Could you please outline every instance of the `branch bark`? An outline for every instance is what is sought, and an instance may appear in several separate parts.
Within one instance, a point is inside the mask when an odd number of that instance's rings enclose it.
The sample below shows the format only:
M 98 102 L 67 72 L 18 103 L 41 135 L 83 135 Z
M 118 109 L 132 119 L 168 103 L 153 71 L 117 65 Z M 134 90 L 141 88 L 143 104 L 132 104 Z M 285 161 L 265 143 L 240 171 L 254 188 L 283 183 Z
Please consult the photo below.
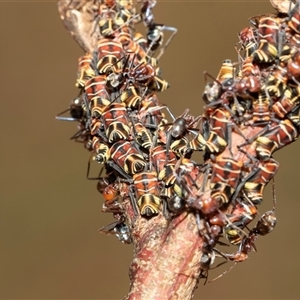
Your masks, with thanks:
M 139 217 L 136 221 L 133 228 L 132 233 L 134 248 L 134 257 L 130 269 L 130 278 L 131 282 L 130 291 L 125 299 L 191 299 L 197 284 L 200 271 L 199 267 L 202 245 L 202 239 L 200 238 L 194 214 L 190 212 L 181 214 L 170 222 L 161 214 L 148 220 Z M 126 212 L 131 214 L 131 206 L 128 201 L 125 205 Z M 133 221 L 133 215 L 129 215 L 129 220 Z

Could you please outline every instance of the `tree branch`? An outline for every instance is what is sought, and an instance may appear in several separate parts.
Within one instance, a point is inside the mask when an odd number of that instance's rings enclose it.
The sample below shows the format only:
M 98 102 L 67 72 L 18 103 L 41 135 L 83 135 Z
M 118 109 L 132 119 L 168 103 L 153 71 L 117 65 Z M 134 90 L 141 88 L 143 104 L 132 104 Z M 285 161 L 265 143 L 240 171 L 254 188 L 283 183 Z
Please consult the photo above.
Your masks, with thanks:
M 130 268 L 130 293 L 123 299 L 191 299 L 203 272 L 209 270 L 211 266 L 210 261 L 204 263 L 203 258 L 205 253 L 216 254 L 235 263 L 243 261 L 255 247 L 254 242 L 258 235 L 263 235 L 273 230 L 274 224 L 262 215 L 256 226 L 248 230 L 248 226 L 257 213 L 256 203 L 241 193 L 247 180 L 261 167 L 261 179 L 255 178 L 256 182 L 249 182 L 256 187 L 249 191 L 260 193 L 277 171 L 277 164 L 273 169 L 265 166 L 266 161 L 271 158 L 272 152 L 279 149 L 296 140 L 299 134 L 298 114 L 287 115 L 299 108 L 299 102 L 282 117 L 276 116 L 276 109 L 271 104 L 280 102 L 287 88 L 279 92 L 283 95 L 270 97 L 268 93 L 279 86 L 277 79 L 288 75 L 279 68 L 287 64 L 281 56 L 276 58 L 282 61 L 269 66 L 274 52 L 272 43 L 267 44 L 263 39 L 260 44 L 254 45 L 264 54 L 258 53 L 257 63 L 253 63 L 253 55 L 245 56 L 241 64 L 245 67 L 247 57 L 254 68 L 249 75 L 235 76 L 235 69 L 232 63 L 232 72 L 222 69 L 214 83 L 208 87 L 213 98 L 216 89 L 220 87 L 221 91 L 216 100 L 209 102 L 201 120 L 207 120 L 210 133 L 215 132 L 218 138 L 223 134 L 226 144 L 224 150 L 206 152 L 205 161 L 201 166 L 194 164 L 192 170 L 187 167 L 184 171 L 178 172 L 184 158 L 177 159 L 177 163 L 173 172 L 182 192 L 188 192 L 185 198 L 185 211 L 169 218 L 162 212 L 150 218 L 135 214 L 128 196 L 130 188 L 127 181 L 124 194 L 128 197 L 120 204 L 126 216 L 134 248 L 133 259 Z M 86 53 L 92 53 L 96 48 L 100 32 L 97 23 L 98 0 L 68 1 L 58 0 L 59 13 L 67 29 Z M 237 253 L 227 254 L 215 248 L 220 238 L 225 236 L 232 245 L 238 245 Z M 267 139 L 261 142 L 266 149 L 274 142 L 275 150 L 271 149 L 269 157 L 263 158 L 258 153 L 258 145 L 257 138 L 261 136 Z M 286 30 L 274 16 L 274 20 L 266 18 L 264 26 L 272 33 L 278 23 L 278 30 Z M 271 1 L 272 5 L 281 13 L 286 13 L 291 10 L 286 1 Z M 291 80 L 291 96 L 298 81 L 294 78 L 286 77 L 286 86 Z M 217 196 L 212 196 L 213 190 L 228 197 L 228 203 Z M 266 122 L 258 121 L 254 118 L 264 118 L 265 109 L 269 118 Z M 240 167 L 235 180 L 234 165 L 235 161 Z M 234 231 L 236 241 L 230 240 L 229 230 Z M 254 40 L 259 38 L 259 24 L 256 29 Z M 257 95 L 263 90 L 268 92 L 266 97 Z M 220 170 L 216 170 L 220 161 L 224 164 Z M 214 144 L 213 137 L 205 132 L 208 143 L 209 136 Z M 219 109 L 220 115 L 211 117 Z M 146 154 L 150 162 L 151 151 Z M 270 61 L 263 61 L 265 55 Z M 202 171 L 207 167 L 211 172 Z M 274 76 L 274 83 L 269 79 Z M 131 121 L 131 128 L 136 125 Z M 229 132 L 228 136 L 221 130 Z M 213 226 L 217 232 L 212 233 Z M 166 148 L 171 145 L 165 142 Z M 241 231 L 244 235 L 239 239 Z M 249 233 L 245 234 L 244 227 Z M 291 30 L 287 33 L 292 36 Z M 227 82 L 228 78 L 233 80 Z

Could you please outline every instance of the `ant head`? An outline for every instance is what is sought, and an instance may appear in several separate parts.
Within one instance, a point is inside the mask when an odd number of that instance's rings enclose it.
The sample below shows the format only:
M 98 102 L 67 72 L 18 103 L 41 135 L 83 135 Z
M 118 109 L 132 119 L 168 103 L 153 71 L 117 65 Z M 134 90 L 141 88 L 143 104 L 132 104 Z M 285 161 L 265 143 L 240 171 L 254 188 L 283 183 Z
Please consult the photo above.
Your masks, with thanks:
M 275 182 L 273 178 L 272 192 L 273 194 L 273 207 L 271 211 L 268 211 L 263 214 L 258 221 L 254 229 L 252 230 L 257 234 L 262 235 L 262 236 L 267 234 L 273 231 L 273 230 L 276 225 L 277 221 L 275 213 L 276 201 L 276 197 Z
M 256 226 L 255 227 L 255 233 L 263 236 L 273 231 L 274 227 L 276 226 L 277 220 L 274 211 L 268 211 L 262 215 L 260 220 L 258 221 Z
M 100 177 L 98 182 L 97 185 L 97 190 L 101 193 L 103 193 L 106 187 L 111 183 L 108 179 L 108 177 L 102 177 L 102 178 Z
M 174 138 L 178 138 L 183 135 L 186 129 L 187 123 L 185 119 L 183 118 L 179 118 L 174 121 L 174 122 L 171 129 L 171 134 Z
M 221 85 L 214 83 L 216 82 L 212 83 L 210 82 L 205 85 L 204 94 L 203 92 L 202 98 L 206 104 L 208 104 L 212 102 L 217 101 L 221 95 L 222 91 L 222 89 Z
M 177 214 L 178 214 L 183 211 L 185 207 L 185 203 L 184 199 L 178 196 L 179 195 L 175 195 L 169 199 L 168 200 L 167 202 L 168 208 L 172 213 Z
M 216 256 L 214 251 L 213 250 L 209 252 L 205 250 L 204 250 L 201 257 L 200 262 L 200 268 L 203 269 L 208 270 L 213 265 Z

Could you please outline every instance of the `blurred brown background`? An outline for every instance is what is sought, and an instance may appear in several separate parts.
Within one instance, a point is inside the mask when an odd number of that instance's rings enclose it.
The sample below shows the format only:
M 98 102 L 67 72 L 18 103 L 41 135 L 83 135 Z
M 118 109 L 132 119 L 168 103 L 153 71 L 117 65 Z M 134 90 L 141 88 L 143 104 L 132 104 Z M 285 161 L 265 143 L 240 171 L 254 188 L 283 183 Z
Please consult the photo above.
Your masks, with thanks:
M 58 15 L 55 1 L 25 2 L 6 2 L 0 1 L 0 22 L 1 148 L 1 167 L 0 192 L 1 198 L 0 221 L 1 246 L 0 259 L 0 298 L 55 299 L 121 299 L 129 289 L 128 269 L 131 259 L 132 247 L 121 244 L 116 238 L 99 234 L 96 229 L 113 221 L 112 216 L 101 213 L 102 199 L 95 186 L 95 182 L 86 180 L 85 175 L 89 153 L 79 144 L 69 141 L 69 137 L 76 131 L 76 124 L 56 121 L 54 116 L 68 107 L 70 100 L 78 94 L 74 86 L 77 68 L 77 58 L 83 53 L 65 29 Z M 234 46 L 237 41 L 237 32 L 248 25 L 247 19 L 251 16 L 274 11 L 268 1 L 205 1 L 158 1 L 155 11 L 155 21 L 179 28 L 178 33 L 161 60 L 164 78 L 171 83 L 171 88 L 159 96 L 161 102 L 168 104 L 177 116 L 186 108 L 190 108 L 192 114 L 199 115 L 203 104 L 201 97 L 204 85 L 203 70 L 216 75 L 223 60 L 229 58 L 236 61 L 237 57 Z M 250 259 L 238 265 L 231 272 L 214 283 L 203 286 L 201 281 L 194 299 L 239 299 L 252 298 L 285 299 L 298 298 L 300 294 L 299 274 L 299 216 L 300 212 L 299 189 L 299 160 L 300 142 L 296 142 L 274 156 L 282 164 L 276 179 L 278 224 L 276 230 L 268 236 L 257 241 L 258 253 L 250 253 Z M 261 212 L 268 210 L 273 206 L 269 186 Z M 210 273 L 211 279 L 230 266 L 230 262 L 223 267 Z

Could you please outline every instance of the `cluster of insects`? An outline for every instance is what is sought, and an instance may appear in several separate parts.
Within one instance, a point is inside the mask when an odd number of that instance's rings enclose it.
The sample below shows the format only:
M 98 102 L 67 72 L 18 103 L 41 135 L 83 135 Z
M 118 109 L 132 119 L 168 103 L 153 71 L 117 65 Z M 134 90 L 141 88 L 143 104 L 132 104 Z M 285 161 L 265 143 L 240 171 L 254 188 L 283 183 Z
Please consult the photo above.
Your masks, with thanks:
M 273 230 L 276 224 L 275 207 L 276 202 L 275 189 L 273 185 L 273 200 L 272 209 L 260 215 L 257 207 L 262 201 L 265 186 L 272 180 L 278 169 L 279 164 L 273 157 L 274 152 L 295 141 L 299 137 L 300 83 L 299 61 L 300 13 L 300 2 L 283 12 L 249 18 L 250 26 L 240 31 L 237 47 L 238 63 L 234 63 L 229 60 L 224 61 L 216 78 L 206 74 L 211 80 L 206 86 L 202 97 L 206 104 L 198 136 L 191 141 L 191 149 L 205 151 L 205 180 L 209 183 L 196 187 L 197 180 L 193 179 L 198 171 L 192 170 L 186 175 L 181 171 L 183 187 L 181 194 L 188 206 L 194 208 L 198 213 L 199 232 L 203 234 L 205 242 L 202 250 L 203 254 L 201 261 L 201 274 L 205 276 L 218 256 L 234 262 L 234 265 L 247 259 L 249 252 L 257 250 L 254 243 L 258 236 L 264 236 Z M 237 252 L 227 253 L 219 250 L 222 243 L 218 238 L 225 238 L 226 242 L 237 247 Z M 251 230 L 250 224 L 257 215 L 259 219 Z M 217 278 L 228 272 L 227 270 Z
M 169 87 L 169 83 L 160 76 L 161 71 L 157 64 L 160 58 L 176 33 L 176 28 L 155 23 L 152 10 L 157 1 L 142 1 L 138 12 L 133 1 L 109 0 L 95 1 L 94 11 L 99 37 L 96 50 L 79 58 L 79 65 L 76 85 L 79 89 L 79 94 L 71 103 L 68 109 L 57 116 L 57 120 L 78 121 L 78 131 L 70 138 L 82 143 L 92 153 L 88 166 L 88 178 L 92 166 L 98 163 L 101 169 L 98 176 L 92 178 L 98 180 L 97 187 L 104 198 L 103 211 L 113 213 L 117 221 L 103 229 L 103 231 L 115 233 L 120 240 L 126 243 L 131 241 L 129 230 L 126 224 L 121 201 L 125 197 L 130 199 L 135 215 L 149 218 L 158 214 L 164 206 L 160 197 L 162 191 L 165 186 L 163 179 L 170 176 L 178 158 L 168 143 L 172 140 L 161 142 L 165 137 L 158 134 L 157 127 L 164 130 L 172 125 L 167 121 L 162 110 L 164 106 L 158 100 L 157 93 L 164 91 Z M 138 23 L 145 25 L 146 36 L 136 31 L 134 25 Z M 68 110 L 71 116 L 63 116 Z M 168 214 L 166 205 L 163 213 Z M 163 38 L 166 32 L 170 38 Z
M 68 109 L 70 116 L 63 116 L 66 111 L 58 115 L 57 119 L 78 122 L 78 131 L 70 138 L 82 143 L 92 153 L 88 165 L 88 178 L 92 164 L 100 165 L 99 176 L 91 178 L 97 180 L 97 188 L 104 198 L 103 211 L 112 213 L 117 221 L 99 230 L 105 233 L 113 233 L 124 243 L 131 243 L 131 235 L 122 204 L 124 199 L 129 199 L 135 216 L 149 219 L 161 214 L 169 220 L 184 212 L 194 213 L 197 222 L 199 233 L 203 240 L 202 255 L 200 263 L 201 277 L 207 278 L 207 273 L 214 265 L 216 256 L 237 263 L 247 259 L 249 252 L 257 250 L 254 243 L 258 236 L 263 236 L 272 231 L 276 223 L 275 210 L 276 201 L 274 185 L 272 209 L 260 215 L 257 207 L 263 200 L 264 187 L 272 180 L 278 169 L 279 164 L 272 156 L 274 152 L 296 140 L 299 134 L 300 86 L 300 9 L 298 3 L 284 12 L 253 17 L 249 20 L 251 25 L 240 32 L 237 47 L 238 61 L 224 60 L 217 78 L 205 72 L 206 83 L 203 98 L 206 105 L 202 116 L 191 116 L 187 110 L 177 117 L 158 100 L 157 93 L 164 91 L 170 86 L 162 77 L 158 62 L 176 33 L 176 28 L 155 23 L 153 11 L 156 1 L 140 1 L 139 11 L 132 0 L 98 0 L 94 12 L 99 34 L 97 49 L 79 58 L 78 76 L 76 82 L 80 94 L 71 102 Z M 191 159 L 195 151 L 204 151 L 204 163 L 197 163 Z M 225 244 L 238 247 L 235 253 L 227 253 L 218 249 Z M 146 36 L 136 31 L 135 26 L 138 22 L 145 25 Z M 250 228 L 250 224 L 258 216 L 255 227 Z M 170 38 L 164 39 L 167 31 Z

